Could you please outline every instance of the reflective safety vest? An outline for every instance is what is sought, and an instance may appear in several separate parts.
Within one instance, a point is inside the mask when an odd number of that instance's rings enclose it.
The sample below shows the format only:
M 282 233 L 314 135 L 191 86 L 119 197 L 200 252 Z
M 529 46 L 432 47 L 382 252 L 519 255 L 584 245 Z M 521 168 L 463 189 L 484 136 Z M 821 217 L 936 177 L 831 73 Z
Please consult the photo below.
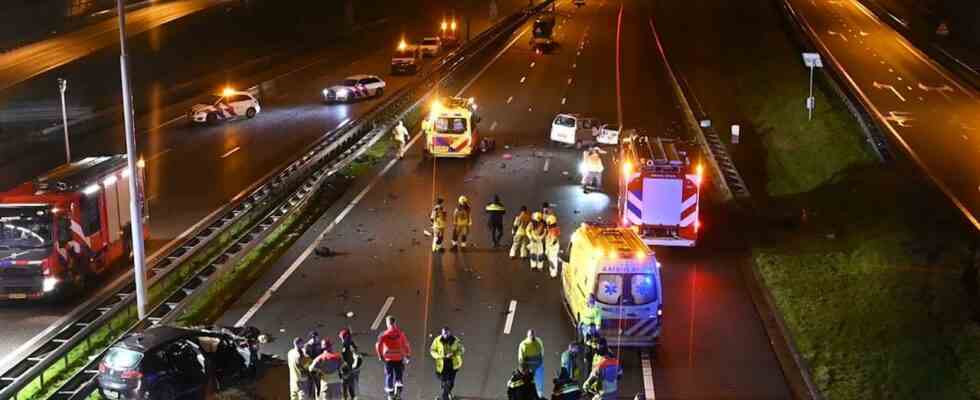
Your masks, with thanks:
M 522 236 L 526 235 L 526 230 L 531 221 L 530 213 L 526 212 L 521 212 L 515 217 L 513 225 L 513 232 L 515 236 Z
M 597 327 L 601 327 L 602 314 L 601 310 L 598 305 L 594 305 L 586 308 L 580 317 L 582 325 L 592 325 Z
M 526 234 L 530 240 L 535 241 L 539 241 L 543 240 L 545 233 L 545 227 L 543 223 L 533 223 L 528 224 L 526 230 Z
M 543 363 L 543 343 L 540 338 L 534 337 L 533 339 L 529 338 L 525 338 L 519 345 L 518 358 L 518 364 L 527 364 L 535 367 Z
M 436 373 L 442 373 L 445 361 L 449 357 L 452 361 L 452 366 L 453 370 L 459 370 L 463 362 L 463 354 L 465 350 L 460 339 L 454 336 L 444 339 L 441 335 L 433 341 L 430 350 L 430 354 L 435 361 Z
M 600 155 L 596 152 L 592 152 L 585 158 L 585 164 L 587 171 L 599 173 L 603 172 L 604 168 L 602 160 Z
M 455 209 L 453 217 L 454 225 L 459 226 L 470 226 L 472 223 L 470 209 L 468 206 L 460 206 Z
M 379 357 L 386 361 L 399 361 L 406 357 L 411 355 L 411 350 L 406 337 L 401 330 L 393 326 L 381 334 L 378 339 L 375 350 Z
M 445 228 L 446 222 L 446 213 L 444 209 L 440 206 L 435 206 L 430 215 L 430 220 L 432 221 L 432 225 L 433 229 L 441 229 Z

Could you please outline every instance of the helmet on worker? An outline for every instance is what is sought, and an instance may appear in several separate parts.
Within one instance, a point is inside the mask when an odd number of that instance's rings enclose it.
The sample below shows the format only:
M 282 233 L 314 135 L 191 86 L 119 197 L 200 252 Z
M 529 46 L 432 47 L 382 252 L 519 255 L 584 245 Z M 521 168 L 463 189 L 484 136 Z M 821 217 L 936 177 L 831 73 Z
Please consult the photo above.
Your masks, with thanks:
M 465 196 L 460 196 L 458 199 L 458 204 L 461 205 L 468 205 L 468 198 Z
M 533 213 L 532 214 L 532 221 L 539 222 L 541 222 L 543 218 L 543 214 L 541 212 L 537 211 Z

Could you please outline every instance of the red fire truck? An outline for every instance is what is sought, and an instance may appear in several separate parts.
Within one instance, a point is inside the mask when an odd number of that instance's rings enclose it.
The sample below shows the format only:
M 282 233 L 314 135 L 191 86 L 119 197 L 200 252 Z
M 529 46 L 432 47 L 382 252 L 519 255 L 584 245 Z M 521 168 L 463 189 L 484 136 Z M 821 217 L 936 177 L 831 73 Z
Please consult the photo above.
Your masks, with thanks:
M 65 292 L 65 289 L 83 287 L 93 277 L 103 272 L 115 263 L 130 258 L 130 195 L 128 187 L 130 177 L 125 154 L 111 156 L 86 158 L 57 168 L 40 177 L 0 194 L 0 299 L 37 299 Z
M 619 197 L 619 212 L 622 225 L 633 227 L 648 245 L 678 246 L 691 247 L 695 246 L 700 228 L 699 213 L 700 186 L 702 179 L 702 167 L 691 163 L 686 151 L 680 149 L 680 143 L 673 140 L 633 135 L 621 139 L 620 152 L 621 170 Z

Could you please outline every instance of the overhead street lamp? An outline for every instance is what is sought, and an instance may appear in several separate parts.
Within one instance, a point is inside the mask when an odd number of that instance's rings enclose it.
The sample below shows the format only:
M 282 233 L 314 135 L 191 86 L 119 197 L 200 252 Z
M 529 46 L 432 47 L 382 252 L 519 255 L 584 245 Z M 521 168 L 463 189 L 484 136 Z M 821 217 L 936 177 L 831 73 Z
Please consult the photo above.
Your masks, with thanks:
M 133 243 L 134 271 L 138 316 L 141 320 L 145 318 L 147 305 L 145 281 L 145 255 L 142 210 L 140 206 L 140 188 L 136 177 L 140 176 L 137 162 L 133 114 L 133 105 L 131 89 L 128 73 L 127 49 L 125 27 L 126 27 L 125 16 L 124 0 L 116 0 L 119 27 L 120 45 L 120 64 L 124 117 L 125 138 L 129 173 L 134 178 L 128 180 L 131 218 L 131 235 Z
M 60 94 L 63 122 L 64 137 L 66 156 L 66 164 L 71 164 L 71 159 L 70 144 L 68 130 L 67 116 L 65 96 L 67 88 L 67 80 L 62 78 L 58 78 L 58 82 Z

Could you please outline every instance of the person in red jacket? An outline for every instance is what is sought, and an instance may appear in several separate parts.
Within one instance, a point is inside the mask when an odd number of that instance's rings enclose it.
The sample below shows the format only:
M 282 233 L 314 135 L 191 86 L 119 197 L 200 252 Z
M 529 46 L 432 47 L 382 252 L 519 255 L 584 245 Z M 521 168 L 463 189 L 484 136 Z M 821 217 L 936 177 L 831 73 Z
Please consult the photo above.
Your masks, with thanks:
M 411 351 L 407 338 L 403 331 L 399 329 L 393 316 L 387 316 L 385 321 L 387 328 L 383 333 L 379 335 L 375 348 L 378 358 L 384 363 L 385 383 L 384 389 L 389 400 L 399 398 L 403 385 L 403 375 L 405 365 L 410 361 Z

